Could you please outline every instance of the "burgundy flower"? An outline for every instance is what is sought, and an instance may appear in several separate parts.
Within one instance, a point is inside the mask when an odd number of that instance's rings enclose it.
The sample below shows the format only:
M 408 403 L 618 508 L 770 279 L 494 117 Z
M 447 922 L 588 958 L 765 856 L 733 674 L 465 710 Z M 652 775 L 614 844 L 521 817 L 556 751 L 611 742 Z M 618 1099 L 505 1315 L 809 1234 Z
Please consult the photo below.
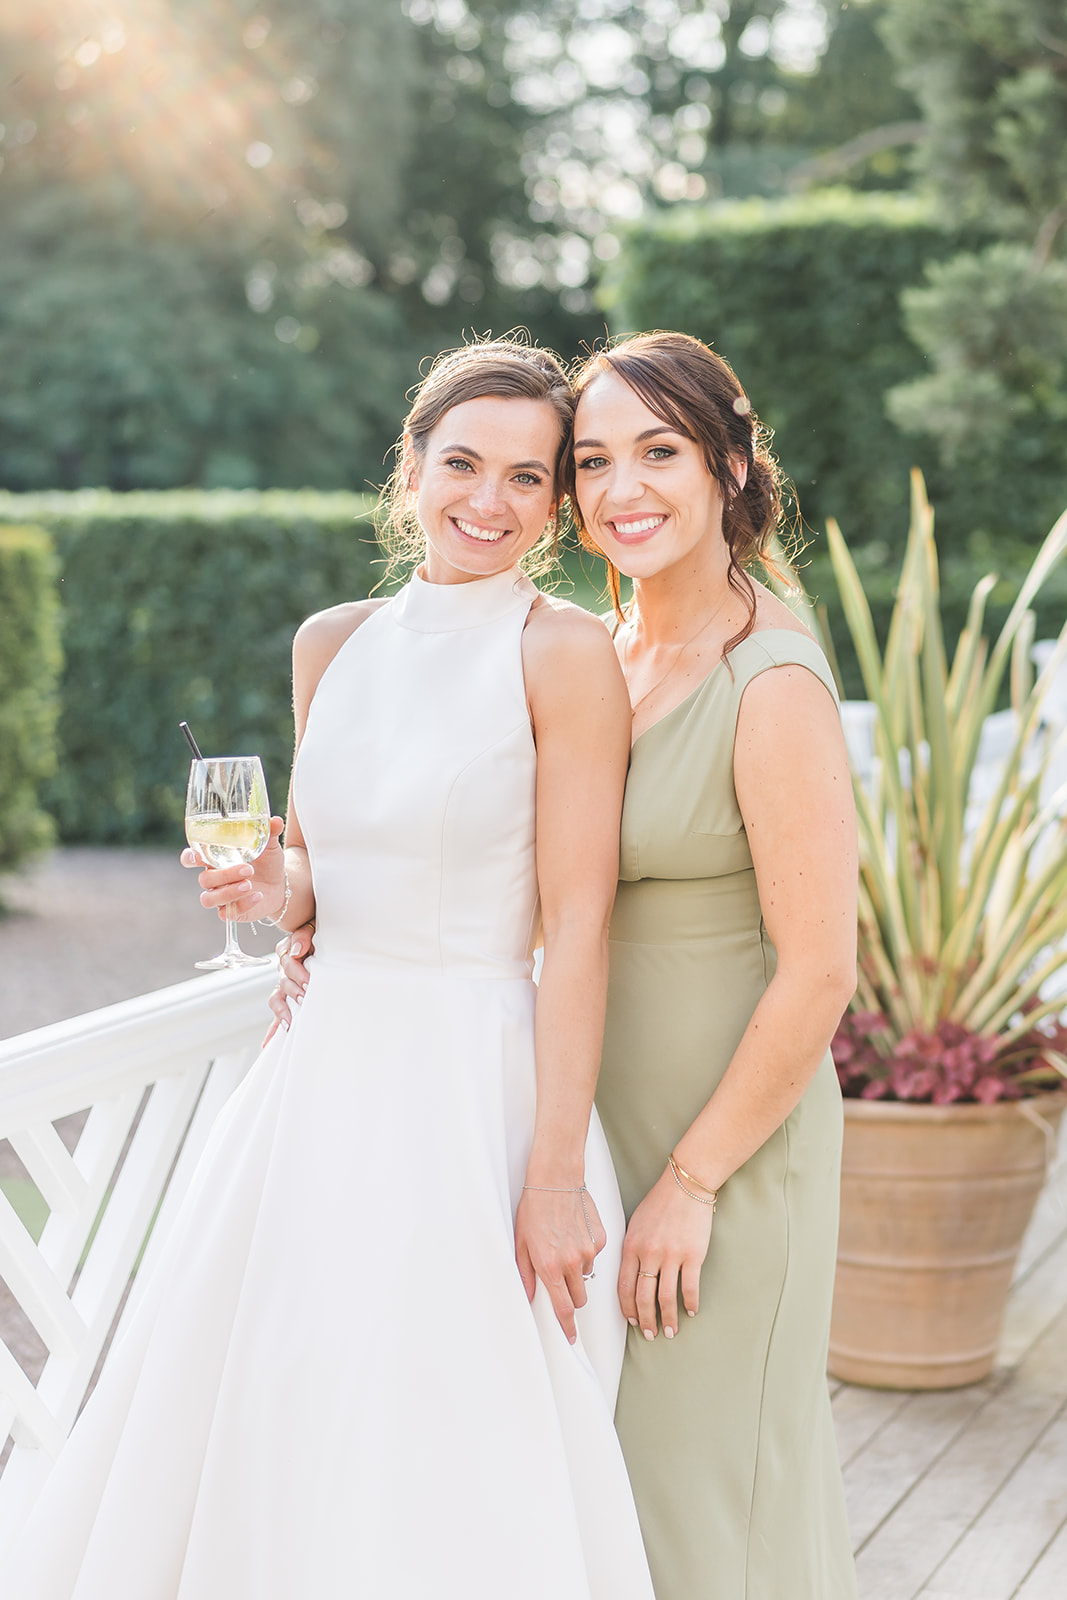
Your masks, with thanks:
M 1047 1021 L 1007 1047 L 997 1037 L 981 1035 L 952 1020 L 942 1019 L 933 1030 L 912 1029 L 893 1045 L 891 1024 L 885 1013 L 851 1012 L 842 1019 L 831 1046 L 843 1094 L 853 1097 L 941 1104 L 961 1102 L 991 1104 L 1003 1099 L 1018 1099 L 1055 1084 L 1059 1079 L 1039 1080 L 1034 1071 L 1046 1064 L 1048 1050 L 1067 1056 L 1067 1026 Z M 1030 1075 L 1024 1082 L 1017 1081 L 1023 1073 Z

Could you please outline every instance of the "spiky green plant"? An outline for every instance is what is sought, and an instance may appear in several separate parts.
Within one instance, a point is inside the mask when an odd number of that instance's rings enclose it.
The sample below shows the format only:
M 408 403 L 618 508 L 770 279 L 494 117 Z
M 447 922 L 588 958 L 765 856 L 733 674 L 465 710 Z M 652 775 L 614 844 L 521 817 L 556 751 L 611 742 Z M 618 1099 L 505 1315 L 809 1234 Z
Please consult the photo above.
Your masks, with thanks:
M 829 548 L 845 614 L 869 698 L 877 709 L 874 734 L 878 768 L 873 784 L 855 783 L 860 832 L 859 981 L 854 1010 L 882 1015 L 888 1023 L 880 1048 L 887 1054 L 910 1037 L 932 1035 L 945 1022 L 998 1042 L 997 1061 L 1026 1069 L 1021 1053 L 1034 1060 L 1034 1027 L 1063 1008 L 1063 998 L 1041 998 L 1041 988 L 1067 961 L 1067 818 L 1063 801 L 1042 807 L 1040 793 L 1048 752 L 1033 760 L 1040 747 L 1043 695 L 1067 652 L 1067 626 L 1036 684 L 1029 661 L 1035 624 L 1030 602 L 1067 548 L 1067 511 L 1049 533 L 995 642 L 984 636 L 985 607 L 997 579 L 986 575 L 975 588 L 964 627 L 949 666 L 940 611 L 938 566 L 932 514 L 919 473 L 913 475 L 911 527 L 885 650 L 880 650 L 862 585 L 839 527 L 828 524 Z M 984 719 L 994 710 L 1005 674 L 1009 674 L 1017 731 L 995 790 L 973 828 L 963 828 Z M 1062 1071 L 1067 1063 L 1050 1042 L 1040 1053 Z

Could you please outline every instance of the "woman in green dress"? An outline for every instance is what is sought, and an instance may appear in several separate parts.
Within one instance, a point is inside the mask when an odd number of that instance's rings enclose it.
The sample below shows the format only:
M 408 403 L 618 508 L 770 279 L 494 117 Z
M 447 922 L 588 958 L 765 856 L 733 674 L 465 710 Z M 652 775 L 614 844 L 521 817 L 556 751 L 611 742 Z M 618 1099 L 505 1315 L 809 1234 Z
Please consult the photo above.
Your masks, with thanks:
M 614 634 L 633 707 L 633 746 L 622 827 L 621 877 L 611 927 L 608 1018 L 597 1103 L 611 1148 L 629 1221 L 618 1292 L 631 1328 L 616 1417 L 646 1540 L 657 1600 L 848 1600 L 856 1591 L 825 1372 L 836 1241 L 842 1109 L 828 1045 L 855 984 L 856 842 L 850 779 L 832 677 L 816 643 L 794 614 L 746 570 L 759 557 L 767 564 L 780 513 L 776 472 L 752 409 L 729 366 L 702 344 L 681 334 L 638 335 L 588 359 L 578 375 L 572 496 L 584 536 L 613 566 L 633 579 L 633 597 Z

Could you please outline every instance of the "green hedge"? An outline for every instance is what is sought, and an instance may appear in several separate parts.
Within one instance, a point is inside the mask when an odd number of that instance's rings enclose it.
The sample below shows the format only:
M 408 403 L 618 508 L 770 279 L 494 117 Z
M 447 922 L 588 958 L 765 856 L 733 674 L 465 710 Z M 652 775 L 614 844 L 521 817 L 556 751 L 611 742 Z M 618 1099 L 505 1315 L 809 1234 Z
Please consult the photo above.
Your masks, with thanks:
M 344 494 L 175 491 L 121 495 L 99 490 L 69 494 L 0 495 L 0 678 L 5 720 L 0 726 L 0 867 L 12 864 L 14 851 L 45 842 L 48 825 L 33 797 L 39 790 L 66 840 L 121 842 L 179 838 L 188 755 L 176 724 L 188 719 L 205 751 L 254 751 L 263 755 L 274 808 L 283 811 L 291 756 L 290 644 L 299 621 L 316 610 L 370 592 L 382 571 L 367 498 Z M 950 627 L 958 632 L 974 582 L 990 569 L 1002 576 L 990 610 L 994 623 L 1004 617 L 1044 529 L 1037 529 L 1033 544 L 977 539 L 943 557 L 944 608 Z M 881 632 L 891 608 L 903 527 L 893 542 L 861 542 L 846 528 Z M 827 602 L 846 689 L 852 697 L 862 694 L 821 538 L 813 540 L 802 576 L 810 593 Z M 31 521 L 47 528 L 60 559 L 65 670 L 62 681 L 58 765 L 48 778 L 57 653 L 51 583 L 54 559 L 43 534 L 17 526 Z M 572 551 L 559 587 L 580 602 L 602 610 L 597 563 Z M 1067 611 L 1067 569 L 1049 581 L 1038 604 L 1038 638 L 1057 634 Z
M 302 619 L 325 606 L 367 594 L 380 572 L 366 497 L 343 493 L 191 491 L 122 494 L 79 490 L 72 494 L 0 495 L 0 523 L 32 521 L 48 529 L 60 559 L 64 654 L 58 768 L 44 794 L 64 839 L 112 842 L 179 837 L 188 755 L 177 722 L 188 720 L 204 752 L 260 752 L 275 809 L 284 811 L 292 742 L 290 651 L 292 635 Z
M 829 190 L 784 200 L 752 199 L 699 208 L 680 208 L 628 231 L 622 252 L 601 288 L 615 331 L 674 327 L 707 340 L 735 367 L 762 419 L 775 430 L 775 446 L 785 471 L 796 485 L 803 519 L 814 529 L 835 515 L 855 543 L 877 539 L 901 547 L 908 524 L 908 469 L 922 466 L 938 513 L 942 544 L 960 541 L 972 527 L 967 485 L 951 479 L 939 466 L 935 442 L 904 438 L 887 418 L 885 391 L 926 372 L 925 359 L 905 332 L 900 305 L 901 289 L 922 282 L 924 264 L 960 249 L 961 235 L 944 232 L 928 205 L 912 197 L 888 193 Z M 1015 536 L 1029 539 L 1032 529 L 1018 527 Z
M 56 560 L 48 537 L 40 528 L 21 526 L 0 527 L 0 871 L 8 871 L 52 841 L 52 821 L 41 806 L 41 785 L 55 771 L 55 744 L 60 662 L 56 592 Z

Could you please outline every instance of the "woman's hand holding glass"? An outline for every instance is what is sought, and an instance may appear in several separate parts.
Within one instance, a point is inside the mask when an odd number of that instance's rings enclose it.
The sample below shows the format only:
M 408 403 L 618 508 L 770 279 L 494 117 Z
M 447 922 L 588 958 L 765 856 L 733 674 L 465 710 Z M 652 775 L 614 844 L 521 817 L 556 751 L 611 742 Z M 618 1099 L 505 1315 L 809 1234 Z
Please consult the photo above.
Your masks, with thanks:
M 191 849 L 180 857 L 185 865 L 200 865 L 219 874 L 247 867 L 261 856 L 271 839 L 269 803 L 261 761 L 258 756 L 203 758 L 186 723 L 181 726 L 195 754 L 189 772 L 185 809 L 186 836 Z M 259 965 L 269 962 L 271 957 L 251 956 L 242 950 L 236 936 L 236 922 L 241 919 L 233 896 L 219 905 L 226 925 L 225 949 L 216 957 L 194 963 L 198 968 L 210 970 Z
M 186 834 L 190 845 L 180 854 L 182 867 L 200 867 L 200 904 L 208 910 L 216 910 L 226 925 L 226 950 L 209 962 L 196 962 L 196 966 L 251 966 L 271 959 L 245 954 L 237 943 L 236 924 L 281 915 L 286 902 L 285 853 L 279 840 L 285 823 L 280 816 L 270 816 L 259 757 L 235 757 L 228 760 L 194 760 L 189 771 L 189 791 L 186 796 Z
M 217 909 L 221 918 L 226 921 L 228 907 L 233 920 L 245 923 L 280 916 L 285 898 L 285 859 L 280 837 L 285 825 L 282 817 L 270 816 L 268 843 L 254 863 L 236 863 L 230 866 L 208 867 L 195 847 L 189 846 L 181 852 L 180 861 L 184 868 L 200 868 L 201 904 L 208 909 Z

